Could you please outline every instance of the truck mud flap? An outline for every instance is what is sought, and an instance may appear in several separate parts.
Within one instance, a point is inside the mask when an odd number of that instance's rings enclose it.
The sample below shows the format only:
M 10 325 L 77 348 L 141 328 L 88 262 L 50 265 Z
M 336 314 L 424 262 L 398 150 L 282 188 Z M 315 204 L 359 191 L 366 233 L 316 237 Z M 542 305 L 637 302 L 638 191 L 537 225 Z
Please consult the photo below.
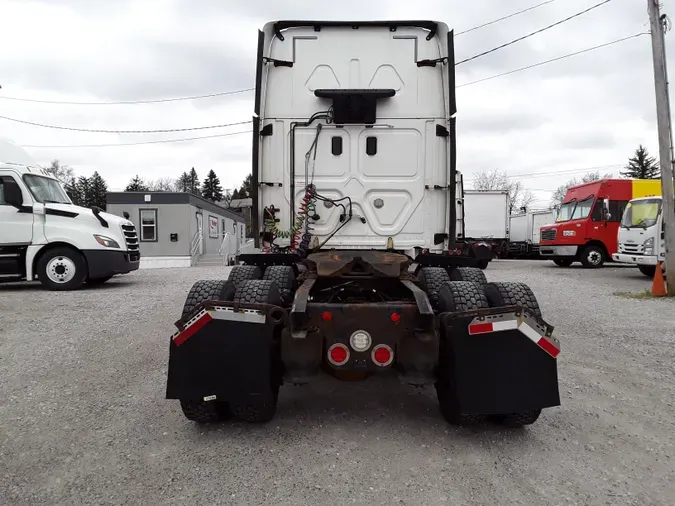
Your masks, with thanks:
M 449 382 L 461 413 L 490 415 L 519 413 L 551 407 L 560 405 L 557 369 L 557 357 L 560 351 L 560 344 L 552 334 L 553 328 L 520 306 L 511 306 L 458 313 L 446 313 L 439 315 L 443 342 L 441 364 L 448 370 L 439 370 L 439 376 Z
M 269 389 L 270 382 L 279 376 L 278 341 L 281 326 L 287 319 L 287 314 L 281 307 L 259 304 L 210 303 L 206 301 L 187 322 L 177 322 L 178 330 L 171 336 L 166 397 L 170 399 L 183 399 L 212 401 L 243 402 Z

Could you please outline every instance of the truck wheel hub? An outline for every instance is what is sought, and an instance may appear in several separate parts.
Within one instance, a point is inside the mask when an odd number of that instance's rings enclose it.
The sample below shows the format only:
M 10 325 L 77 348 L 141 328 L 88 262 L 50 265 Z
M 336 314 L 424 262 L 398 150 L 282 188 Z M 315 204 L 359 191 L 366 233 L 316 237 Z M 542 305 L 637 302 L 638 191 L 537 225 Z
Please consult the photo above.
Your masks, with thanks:
M 70 259 L 65 257 L 56 257 L 49 261 L 46 269 L 48 278 L 53 282 L 58 283 L 66 283 L 73 279 L 76 270 L 74 262 Z

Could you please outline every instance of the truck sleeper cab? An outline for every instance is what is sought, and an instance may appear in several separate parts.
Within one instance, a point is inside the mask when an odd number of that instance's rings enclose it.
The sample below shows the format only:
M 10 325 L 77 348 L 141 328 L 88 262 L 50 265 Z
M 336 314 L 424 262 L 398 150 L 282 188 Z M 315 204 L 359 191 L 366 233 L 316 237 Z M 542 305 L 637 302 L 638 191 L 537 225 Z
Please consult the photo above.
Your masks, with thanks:
M 559 267 L 568 267 L 578 260 L 586 268 L 597 268 L 612 260 L 612 255 L 618 252 L 617 234 L 624 210 L 631 199 L 660 192 L 660 182 L 650 180 L 604 179 L 569 188 L 557 213 L 556 223 L 540 227 L 540 256 L 552 259 Z
M 454 38 L 446 24 L 430 21 L 280 21 L 267 24 L 259 34 L 252 162 L 254 236 L 259 252 L 241 256 L 226 280 L 203 280 L 192 285 L 170 343 L 166 398 L 179 400 L 185 417 L 199 423 L 214 422 L 232 415 L 247 422 L 266 422 L 274 418 L 280 385 L 303 385 L 327 373 L 339 379 L 365 379 L 376 374 L 397 376 L 403 384 L 435 387 L 442 414 L 450 423 L 467 423 L 489 417 L 512 427 L 534 423 L 543 408 L 559 405 L 556 362 L 559 347 L 529 287 L 520 283 L 488 283 L 480 264 L 492 255 L 488 246 L 466 240 L 460 195 L 461 179 L 456 169 Z
M 631 200 L 628 204 L 622 218 L 618 234 L 618 253 L 613 254 L 613 261 L 636 265 L 641 273 L 649 277 L 654 277 L 659 262 L 665 267 L 665 255 L 666 251 L 662 204 L 662 197 L 646 197 Z
M 134 225 L 129 220 L 103 212 L 96 208 L 89 209 L 73 205 L 60 182 L 38 167 L 21 148 L 4 139 L 0 144 L 0 282 L 39 280 L 46 288 L 53 290 L 74 290 L 86 283 L 93 285 L 104 283 L 114 275 L 127 273 L 138 269 L 140 261 L 139 243 Z

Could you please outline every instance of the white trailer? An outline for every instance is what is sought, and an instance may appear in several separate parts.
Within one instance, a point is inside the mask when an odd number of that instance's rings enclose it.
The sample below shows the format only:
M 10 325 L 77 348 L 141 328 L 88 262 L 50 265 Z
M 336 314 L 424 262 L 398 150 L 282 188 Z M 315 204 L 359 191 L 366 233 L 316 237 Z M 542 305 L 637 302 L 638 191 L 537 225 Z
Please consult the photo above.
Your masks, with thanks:
M 508 191 L 494 190 L 464 190 L 464 216 L 465 236 L 466 240 L 484 242 L 490 245 L 493 251 L 493 256 L 504 256 L 508 239 L 509 196 Z
M 532 211 L 510 216 L 509 221 L 509 235 L 508 252 L 510 256 L 520 257 L 538 256 L 540 237 L 540 227 L 553 223 L 555 219 L 553 211 L 547 210 L 540 211 Z

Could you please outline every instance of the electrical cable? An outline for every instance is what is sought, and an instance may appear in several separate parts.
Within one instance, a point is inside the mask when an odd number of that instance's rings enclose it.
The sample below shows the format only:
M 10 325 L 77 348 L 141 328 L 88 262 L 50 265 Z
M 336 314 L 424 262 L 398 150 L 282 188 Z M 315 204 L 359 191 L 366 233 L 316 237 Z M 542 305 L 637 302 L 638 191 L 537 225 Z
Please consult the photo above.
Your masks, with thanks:
M 0 116 L 0 119 L 45 128 L 93 133 L 135 134 L 164 133 L 194 131 L 242 125 L 252 123 L 251 120 L 226 124 L 214 125 L 196 127 L 169 129 L 147 130 L 115 130 L 93 129 L 85 129 L 73 127 L 68 127 L 36 123 L 32 122 L 4 116 Z
M 483 24 L 475 26 L 469 29 L 456 33 L 455 36 L 462 35 L 479 29 L 511 18 L 529 11 L 533 10 L 551 3 L 557 0 L 549 0 L 513 13 Z
M 557 22 L 535 31 L 496 47 L 460 61 L 455 64 L 458 65 L 474 60 L 480 57 L 484 56 L 521 41 L 559 25 L 578 17 L 590 11 L 608 3 L 613 0 L 605 0 L 603 1 L 575 14 Z
M 529 177 L 535 177 L 556 175 L 569 174 L 584 172 L 601 169 L 605 169 L 619 167 L 623 167 L 625 164 L 609 164 L 611 165 L 598 166 L 558 171 L 538 173 L 520 174 L 507 175 L 506 177 L 510 178 Z M 466 178 L 464 182 L 474 181 L 478 178 Z
M 603 44 L 592 47 L 572 53 L 523 67 L 510 71 L 484 78 L 458 85 L 456 88 L 468 86 L 482 82 L 505 76 L 530 69 L 550 63 L 558 61 L 606 47 L 648 34 L 647 32 L 643 32 L 619 39 Z
M 6 96 L 0 96 L 0 99 L 6 100 L 46 104 L 71 105 L 127 105 L 148 104 L 172 102 L 192 100 L 234 95 L 255 90 L 255 88 L 242 89 L 195 96 L 180 97 L 163 99 L 145 100 L 120 101 L 98 102 L 74 101 L 65 101 L 45 100 Z

